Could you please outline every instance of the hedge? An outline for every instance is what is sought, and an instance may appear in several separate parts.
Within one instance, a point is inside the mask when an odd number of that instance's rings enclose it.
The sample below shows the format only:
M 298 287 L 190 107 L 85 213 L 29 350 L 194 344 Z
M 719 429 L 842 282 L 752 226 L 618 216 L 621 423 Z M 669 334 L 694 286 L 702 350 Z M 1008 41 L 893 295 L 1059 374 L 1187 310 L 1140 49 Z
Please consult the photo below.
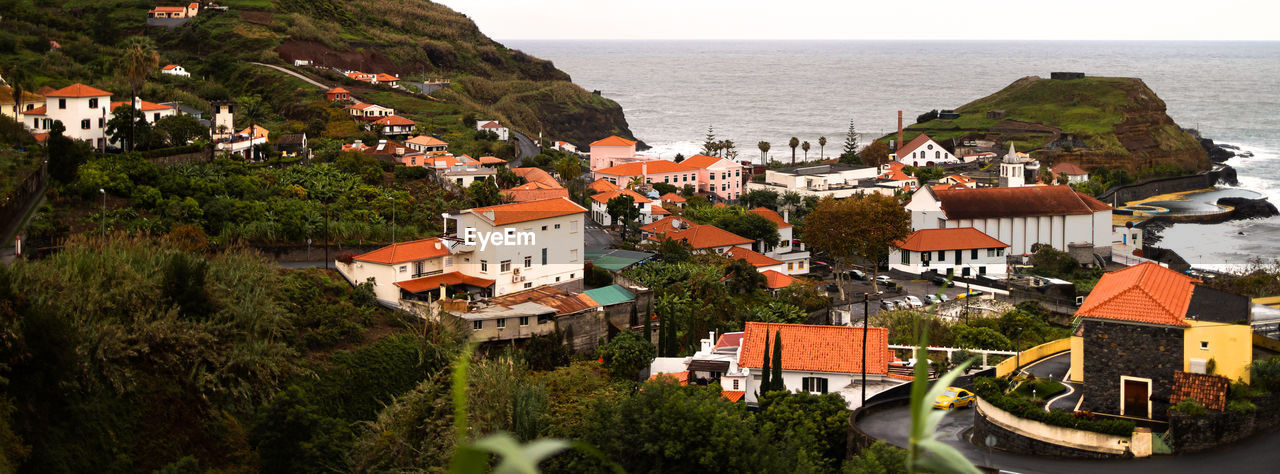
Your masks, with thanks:
M 1045 411 L 1042 407 L 1028 399 L 1007 395 L 1004 391 L 1007 386 L 1007 381 L 988 377 L 981 377 L 975 380 L 975 393 L 982 399 L 1000 409 L 1022 418 L 1057 426 L 1117 436 L 1131 436 L 1135 426 L 1133 422 L 1121 420 L 1093 420 L 1089 417 L 1061 411 Z
M 197 143 L 183 146 L 157 149 L 150 150 L 139 152 L 144 159 L 165 157 L 183 154 L 195 153 L 203 150 L 205 146 Z

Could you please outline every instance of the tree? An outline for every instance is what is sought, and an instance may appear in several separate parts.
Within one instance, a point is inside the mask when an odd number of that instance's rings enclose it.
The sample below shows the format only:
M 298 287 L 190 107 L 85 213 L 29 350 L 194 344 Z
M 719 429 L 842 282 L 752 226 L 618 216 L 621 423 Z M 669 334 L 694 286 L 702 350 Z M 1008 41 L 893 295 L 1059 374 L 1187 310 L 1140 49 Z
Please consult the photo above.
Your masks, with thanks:
M 772 354 L 771 349 L 771 342 L 766 332 L 765 341 L 765 347 L 762 357 L 761 380 L 757 393 L 757 400 L 761 400 L 765 394 L 767 394 L 772 387 L 772 382 L 771 358 Z
M 631 222 L 632 222 L 640 217 L 640 211 L 636 208 L 634 198 L 625 194 L 621 194 L 610 199 L 606 204 L 606 209 L 615 226 L 621 225 L 621 235 L 624 241 L 627 235 L 627 229 Z
M 805 242 L 832 257 L 838 279 L 842 278 L 849 263 L 855 258 L 861 258 L 867 262 L 872 271 L 873 292 L 877 290 L 874 276 L 878 274 L 879 264 L 888 254 L 893 243 L 906 237 L 910 232 L 910 216 L 895 198 L 878 194 L 869 194 L 837 201 L 825 196 L 810 213 L 805 216 L 802 229 Z M 845 298 L 841 284 L 841 300 Z
M 183 114 L 181 115 L 168 116 L 157 121 L 154 127 L 154 131 L 159 139 L 163 140 L 166 146 L 174 147 L 187 145 L 194 140 L 208 140 L 208 128 L 203 125 L 194 116 Z
M 818 143 L 820 147 L 820 160 L 825 158 L 825 151 L 824 151 L 827 140 L 825 136 L 819 136 Z
M 760 141 L 757 145 L 761 153 L 761 164 L 768 164 L 767 154 L 771 147 L 770 143 L 766 141 Z
M 789 444 L 803 450 L 798 457 L 812 460 L 826 468 L 828 472 L 834 472 L 845 457 L 849 426 L 849 411 L 843 398 L 835 393 L 815 395 L 803 391 L 798 393 L 775 392 L 764 395 L 759 405 L 764 408 L 757 413 L 756 424 L 761 432 L 774 433 L 781 439 L 789 440 Z
M 475 180 L 466 188 L 465 193 L 467 198 L 473 207 L 486 207 L 501 204 L 503 200 L 503 196 L 495 184 L 493 178 L 487 178 L 484 180 Z
M 742 259 L 731 259 L 730 264 L 725 269 L 725 285 L 732 294 L 749 294 L 757 290 L 766 282 L 766 278 L 753 265 Z
M 625 331 L 620 333 L 602 347 L 600 353 L 611 376 L 622 379 L 635 380 L 641 370 L 649 365 L 655 357 L 655 350 L 652 344 L 629 331 Z
M 763 252 L 776 247 L 779 242 L 779 238 L 777 224 L 766 218 L 754 213 L 745 213 L 740 215 L 727 215 L 716 220 L 714 224 L 724 230 L 755 241 L 752 246 L 754 250 Z
M 505 167 L 498 167 L 495 174 L 496 186 L 500 189 L 509 189 L 520 185 L 525 184 L 526 180 L 509 169 Z
M 248 95 L 246 96 L 241 96 L 237 101 L 239 105 L 239 114 L 243 120 L 248 122 L 250 135 L 250 139 L 253 139 L 257 132 L 257 125 L 267 116 L 267 104 L 257 95 Z M 259 158 L 255 149 L 253 159 L 256 160 Z
M 21 120 L 20 107 L 23 102 L 22 98 L 25 91 L 25 87 L 28 80 L 27 73 L 27 69 L 17 64 L 14 64 L 8 68 L 5 74 L 5 80 L 11 88 L 12 98 L 14 102 L 13 109 L 13 116 L 15 120 Z
M 558 332 L 531 337 L 524 348 L 525 360 L 530 370 L 543 371 L 553 370 L 558 367 L 567 366 L 570 362 L 571 353 L 569 349 L 563 342 L 563 336 Z
M 132 105 L 146 79 L 158 66 L 159 56 L 154 43 L 148 36 L 130 36 L 124 41 L 124 52 L 121 59 L 125 75 L 130 84 L 132 93 L 129 99 L 128 104 Z M 139 140 L 134 139 L 135 135 L 131 128 L 128 150 L 132 150 Z M 130 124 L 136 123 L 136 111 L 131 106 L 130 114 Z
M 794 165 L 795 163 L 796 148 L 799 146 L 799 141 L 797 137 L 791 137 L 788 143 L 792 151 L 792 155 L 791 164 Z
M 785 383 L 783 376 L 782 360 L 783 348 L 781 336 L 781 329 L 774 332 L 773 354 L 771 364 L 771 369 L 773 372 L 770 378 L 771 386 L 771 391 L 786 391 Z
M 1014 350 L 1013 345 L 1009 339 L 1004 335 L 990 328 L 984 327 L 978 327 L 958 326 L 955 332 L 956 334 L 955 343 L 958 347 L 973 349 L 1002 350 Z
M 49 174 L 54 180 L 66 184 L 75 181 L 78 168 L 92 156 L 92 150 L 87 142 L 74 140 L 64 135 L 65 128 L 60 121 L 55 121 L 52 126 L 46 144 L 49 162 L 48 167 Z
M 858 155 L 864 165 L 871 166 L 879 166 L 887 162 L 890 151 L 887 144 L 882 141 L 875 140 L 862 149 Z
M 146 143 L 150 141 L 151 127 L 144 116 L 136 115 L 131 105 L 121 105 L 112 110 L 112 117 L 106 124 L 104 132 L 110 139 L 111 143 L 120 143 L 123 150 L 135 150 L 134 139 L 141 143 Z
M 843 145 L 841 157 L 842 159 L 855 157 L 859 149 L 859 139 L 853 121 L 850 119 L 849 127 Z
M 845 466 L 844 470 L 845 474 L 906 474 L 906 451 L 883 441 L 878 440 L 849 461 Z
M 567 155 L 557 160 L 552 164 L 560 177 L 570 189 L 577 189 L 578 180 L 582 173 L 582 165 L 577 158 Z
M 776 210 L 779 202 L 779 195 L 776 191 L 765 189 L 754 189 L 746 192 L 740 195 L 739 201 L 743 207 L 750 208 L 762 207 L 770 209 Z
M 713 126 L 709 126 L 705 138 L 701 154 L 711 156 L 715 155 L 719 145 L 715 136 Z
M 651 184 L 654 191 L 658 192 L 660 196 L 665 195 L 669 193 L 676 193 L 680 190 L 674 185 L 669 183 L 661 182 L 656 182 Z
M 801 147 L 804 153 L 804 161 L 808 162 L 807 161 L 807 153 L 810 149 L 811 147 L 809 142 L 808 141 L 804 141 L 801 145 Z
M 918 116 L 915 122 L 918 124 L 930 121 L 938 118 L 940 112 L 936 109 L 935 109 Z M 903 144 L 899 144 L 900 147 Z

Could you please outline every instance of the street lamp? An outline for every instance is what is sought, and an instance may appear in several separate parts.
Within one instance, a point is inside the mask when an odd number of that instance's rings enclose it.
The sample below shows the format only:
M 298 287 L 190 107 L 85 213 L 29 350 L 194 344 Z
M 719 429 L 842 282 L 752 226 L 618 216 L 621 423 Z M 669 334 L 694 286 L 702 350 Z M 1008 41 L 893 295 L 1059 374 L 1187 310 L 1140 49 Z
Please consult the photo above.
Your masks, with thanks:
M 862 334 L 862 347 L 861 380 L 862 384 L 861 397 L 861 402 L 860 407 L 865 406 L 866 394 L 866 355 L 867 333 L 869 322 L 869 293 L 864 292 L 864 330 Z
M 104 239 L 105 239 L 105 222 L 106 200 L 105 188 L 100 188 L 99 191 L 102 197 L 101 218 L 101 232 Z

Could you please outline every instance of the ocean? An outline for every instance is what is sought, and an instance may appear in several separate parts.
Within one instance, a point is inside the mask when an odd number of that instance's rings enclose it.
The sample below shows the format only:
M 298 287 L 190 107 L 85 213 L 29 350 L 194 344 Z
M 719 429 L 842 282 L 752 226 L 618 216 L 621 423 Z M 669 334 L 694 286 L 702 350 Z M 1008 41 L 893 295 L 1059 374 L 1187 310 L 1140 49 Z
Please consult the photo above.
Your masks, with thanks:
M 790 136 L 812 144 L 808 159 L 838 155 L 851 120 L 865 140 L 895 130 L 897 110 L 902 110 L 907 124 L 928 110 L 954 108 L 997 91 L 1022 76 L 1048 76 L 1051 71 L 1077 71 L 1096 76 L 1140 77 L 1166 102 L 1169 115 L 1181 126 L 1199 129 L 1205 137 L 1255 153 L 1253 158 L 1234 158 L 1227 162 L 1238 170 L 1241 185 L 1280 203 L 1280 42 L 900 41 L 584 41 L 506 40 L 505 45 L 554 62 L 583 87 L 621 103 L 634 135 L 654 148 L 647 153 L 667 158 L 697 152 L 710 125 L 718 139 L 733 139 L 741 159 L 760 159 L 757 142 L 770 141 L 769 160 L 791 161 Z M 1280 258 L 1280 217 L 1213 225 L 1179 224 L 1164 230 L 1161 245 L 1175 250 L 1198 267 L 1237 268 L 1256 258 Z M 818 138 L 827 137 L 825 150 L 819 150 Z M 803 160 L 803 151 L 796 149 L 796 161 Z

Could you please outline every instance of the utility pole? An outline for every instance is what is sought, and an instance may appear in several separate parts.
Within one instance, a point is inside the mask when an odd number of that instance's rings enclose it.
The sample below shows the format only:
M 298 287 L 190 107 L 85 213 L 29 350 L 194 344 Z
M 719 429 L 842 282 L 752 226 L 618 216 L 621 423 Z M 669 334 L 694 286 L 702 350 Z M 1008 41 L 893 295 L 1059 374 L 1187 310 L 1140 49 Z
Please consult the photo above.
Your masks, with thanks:
M 100 188 L 100 193 L 102 196 L 101 219 L 101 234 L 105 242 L 105 221 L 106 201 L 105 188 Z
M 862 334 L 862 345 L 861 382 L 862 386 L 861 395 L 861 406 L 865 406 L 866 396 L 866 355 L 867 333 L 869 322 L 869 293 L 864 292 L 864 330 Z

